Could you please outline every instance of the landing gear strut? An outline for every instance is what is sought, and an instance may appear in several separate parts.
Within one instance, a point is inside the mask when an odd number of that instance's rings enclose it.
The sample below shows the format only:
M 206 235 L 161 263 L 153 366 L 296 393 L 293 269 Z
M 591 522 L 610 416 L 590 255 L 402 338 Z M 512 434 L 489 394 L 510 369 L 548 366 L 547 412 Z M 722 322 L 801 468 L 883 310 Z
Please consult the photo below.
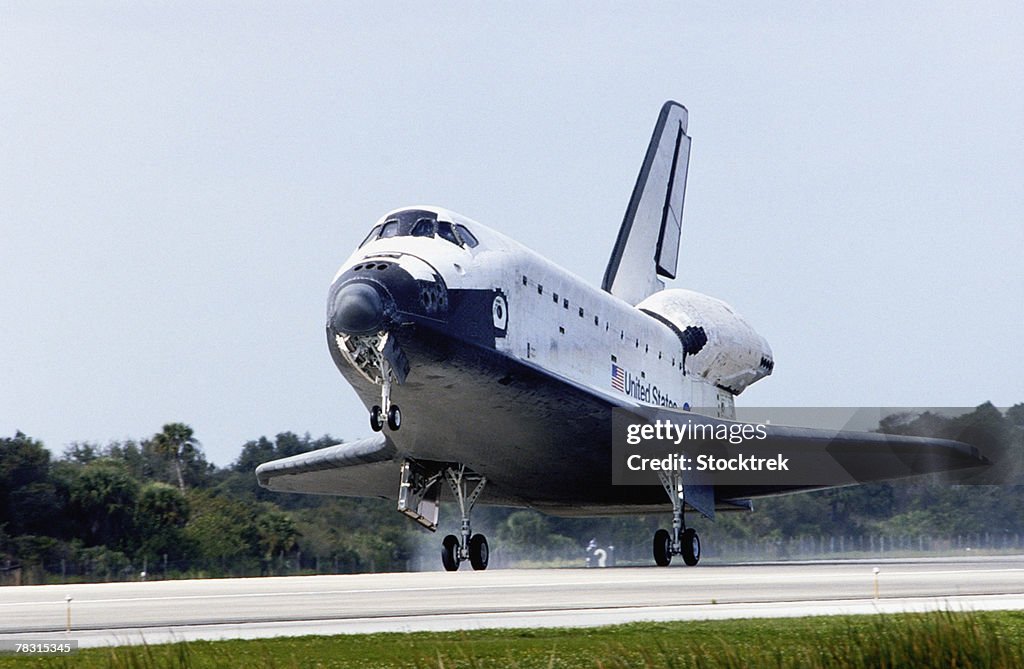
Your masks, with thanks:
M 396 431 L 401 428 L 402 417 L 400 409 L 390 401 L 391 385 L 393 381 L 403 385 L 410 370 L 408 358 L 399 347 L 391 333 L 383 331 L 372 335 L 356 335 L 338 334 L 336 338 L 338 349 L 347 360 L 370 382 L 381 386 L 381 400 L 379 405 L 374 405 L 370 411 L 370 425 L 374 432 L 380 432 L 386 424 L 391 431 Z
M 392 380 L 391 367 L 386 358 L 381 358 L 380 362 L 381 372 L 381 404 L 372 406 L 370 413 L 370 426 L 373 431 L 378 432 L 382 430 L 386 419 L 386 424 L 391 431 L 400 430 L 402 417 L 400 408 L 395 404 L 391 404 L 390 395 Z
M 444 568 L 448 571 L 456 571 L 462 562 L 468 559 L 474 571 L 487 569 L 489 558 L 489 549 L 486 538 L 481 534 L 472 534 L 469 514 L 487 482 L 485 477 L 467 472 L 463 465 L 457 468 L 449 467 L 444 470 L 444 478 L 458 501 L 462 520 L 460 536 L 448 535 L 443 539 L 441 556 Z
M 487 480 L 484 476 L 471 472 L 461 465 L 426 465 L 405 459 L 402 465 L 398 501 L 398 510 L 430 531 L 437 530 L 442 483 L 442 479 L 447 483 L 459 505 L 462 520 L 460 536 L 448 535 L 443 539 L 441 552 L 442 564 L 447 571 L 456 571 L 464 560 L 468 560 L 475 571 L 487 569 L 489 558 L 489 546 L 483 534 L 472 534 L 470 520 L 471 510 L 485 487 Z
M 684 488 L 681 473 L 659 471 L 659 478 L 673 505 L 673 522 L 671 532 L 661 528 L 655 533 L 653 541 L 653 552 L 655 561 L 658 566 L 666 566 L 670 564 L 673 555 L 682 555 L 684 563 L 688 566 L 695 566 L 700 558 L 700 538 L 694 529 L 685 527 L 684 518 Z

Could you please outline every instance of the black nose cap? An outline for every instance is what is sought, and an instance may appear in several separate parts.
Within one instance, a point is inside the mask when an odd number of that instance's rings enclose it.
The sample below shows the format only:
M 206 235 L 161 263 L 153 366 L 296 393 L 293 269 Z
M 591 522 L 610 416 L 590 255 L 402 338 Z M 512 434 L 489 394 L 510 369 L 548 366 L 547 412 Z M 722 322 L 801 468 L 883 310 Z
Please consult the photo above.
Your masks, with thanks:
M 352 283 L 341 288 L 335 296 L 332 311 L 331 322 L 336 331 L 346 334 L 367 334 L 377 332 L 384 329 L 384 303 L 379 291 L 373 286 L 363 283 Z

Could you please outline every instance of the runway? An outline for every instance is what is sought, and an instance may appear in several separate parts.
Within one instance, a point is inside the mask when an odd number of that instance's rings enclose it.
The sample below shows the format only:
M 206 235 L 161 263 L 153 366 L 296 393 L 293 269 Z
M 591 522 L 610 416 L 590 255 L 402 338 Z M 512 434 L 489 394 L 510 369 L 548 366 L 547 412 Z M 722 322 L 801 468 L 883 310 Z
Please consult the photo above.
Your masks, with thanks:
M 81 647 L 181 640 L 407 631 L 431 631 L 504 627 L 593 626 L 626 622 L 848 614 L 946 609 L 963 610 L 1024 609 L 1024 556 L 871 560 L 654 568 L 560 569 L 439 572 L 7 587 L 0 589 L 0 641 L 77 639 Z M 66 634 L 67 596 L 71 596 L 71 632 Z M 874 567 L 878 567 L 876 600 Z

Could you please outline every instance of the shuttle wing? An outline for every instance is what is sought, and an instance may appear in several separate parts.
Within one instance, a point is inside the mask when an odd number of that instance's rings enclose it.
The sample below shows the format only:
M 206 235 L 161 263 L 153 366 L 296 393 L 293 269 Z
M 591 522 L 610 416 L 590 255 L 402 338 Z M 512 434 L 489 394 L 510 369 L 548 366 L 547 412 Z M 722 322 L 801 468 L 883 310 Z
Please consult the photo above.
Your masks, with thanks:
M 778 453 L 799 462 L 803 466 L 804 472 L 778 475 L 776 484 L 796 490 L 841 486 L 880 481 L 887 481 L 930 474 L 943 474 L 947 483 L 967 483 L 991 463 L 976 446 L 956 440 L 880 433 L 783 426 L 767 426 L 767 438 L 757 446 L 764 453 Z
M 263 463 L 255 471 L 260 485 L 276 492 L 326 494 L 348 496 L 393 498 L 397 487 L 399 463 L 396 459 L 396 448 L 385 435 L 379 433 L 371 437 Z
M 686 109 L 677 102 L 669 101 L 662 108 L 603 279 L 602 289 L 634 305 L 665 287 L 661 277 L 674 279 L 676 275 L 681 231 L 681 226 L 691 139 L 686 133 L 688 114 Z
M 743 499 L 942 473 L 943 482 L 954 484 L 982 483 L 987 469 L 998 462 L 988 459 L 982 449 L 996 455 L 991 444 L 976 445 L 958 440 L 838 429 L 830 429 L 747 423 L 683 412 L 674 409 L 641 407 L 616 415 L 616 442 L 613 448 L 622 449 L 624 424 L 621 420 L 628 415 L 642 416 L 652 425 L 658 422 L 695 425 L 713 428 L 716 435 L 729 434 L 728 428 L 749 427 L 752 438 L 731 442 L 720 436 L 712 439 L 697 438 L 682 444 L 671 439 L 651 445 L 653 457 L 662 457 L 692 448 L 688 455 L 695 458 L 698 453 L 727 460 L 739 456 L 769 460 L 777 458 L 788 463 L 779 469 L 746 471 L 742 466 L 735 470 L 704 471 L 700 480 L 685 481 L 686 485 L 714 486 L 716 500 Z M 649 477 L 649 483 L 656 482 L 655 474 L 634 474 Z M 710 516 L 705 508 L 697 507 L 704 514 Z M 623 477 L 620 482 L 633 482 Z M 615 461 L 623 462 L 620 454 Z

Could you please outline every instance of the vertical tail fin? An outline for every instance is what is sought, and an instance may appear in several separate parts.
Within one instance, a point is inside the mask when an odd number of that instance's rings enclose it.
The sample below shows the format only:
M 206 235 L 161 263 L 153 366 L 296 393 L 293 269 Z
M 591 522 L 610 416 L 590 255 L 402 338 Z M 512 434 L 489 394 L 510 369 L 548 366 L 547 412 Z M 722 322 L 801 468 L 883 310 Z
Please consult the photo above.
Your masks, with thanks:
M 663 105 L 603 279 L 602 289 L 632 304 L 636 304 L 651 294 L 665 288 L 661 277 L 676 278 L 683 208 L 691 139 L 686 133 L 688 116 L 687 109 L 678 103 L 669 100 Z

